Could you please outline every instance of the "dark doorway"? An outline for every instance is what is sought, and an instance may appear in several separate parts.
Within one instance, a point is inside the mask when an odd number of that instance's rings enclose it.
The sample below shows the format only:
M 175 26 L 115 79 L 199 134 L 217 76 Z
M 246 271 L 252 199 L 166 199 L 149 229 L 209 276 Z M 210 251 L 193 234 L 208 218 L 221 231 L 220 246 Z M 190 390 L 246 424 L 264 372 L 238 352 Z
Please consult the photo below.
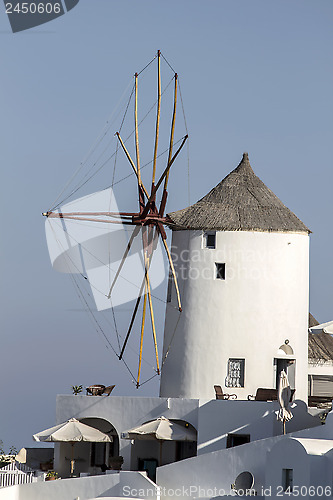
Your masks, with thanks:
M 140 459 L 139 457 L 138 462 L 138 470 L 141 471 L 146 471 L 149 478 L 150 479 L 154 482 L 156 482 L 156 469 L 158 465 L 158 464 L 157 460 L 153 458 L 149 459 Z

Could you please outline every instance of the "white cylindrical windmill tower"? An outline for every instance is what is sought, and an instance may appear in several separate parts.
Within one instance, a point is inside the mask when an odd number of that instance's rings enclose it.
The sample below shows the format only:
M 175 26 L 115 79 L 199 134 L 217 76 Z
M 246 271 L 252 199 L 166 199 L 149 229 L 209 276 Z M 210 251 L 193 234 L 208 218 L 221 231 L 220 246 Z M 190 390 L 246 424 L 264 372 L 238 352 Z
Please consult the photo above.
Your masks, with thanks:
M 160 396 L 165 397 L 204 398 L 211 399 L 215 397 L 214 385 L 221 386 L 223 393 L 236 394 L 239 399 L 247 399 L 248 395 L 255 395 L 258 388 L 276 388 L 281 369 L 287 370 L 291 386 L 296 389 L 295 398 L 307 401 L 307 336 L 309 277 L 309 230 L 254 173 L 245 152 L 239 166 L 197 203 L 185 209 L 169 214 L 172 231 L 172 253 L 182 299 L 183 313 L 178 313 L 175 289 L 170 282 L 168 291 L 163 349 L 166 356 L 161 375 Z

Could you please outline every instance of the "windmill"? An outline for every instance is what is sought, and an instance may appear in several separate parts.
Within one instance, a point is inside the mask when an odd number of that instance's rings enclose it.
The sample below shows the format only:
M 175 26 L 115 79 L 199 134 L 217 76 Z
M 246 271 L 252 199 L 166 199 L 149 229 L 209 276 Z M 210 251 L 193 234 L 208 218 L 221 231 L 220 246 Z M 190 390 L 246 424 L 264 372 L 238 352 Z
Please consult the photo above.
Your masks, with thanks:
M 104 299 L 110 301 L 117 290 L 116 286 L 122 275 L 123 270 L 130 253 L 140 240 L 144 273 L 142 280 L 138 287 L 134 309 L 118 355 L 119 359 L 123 358 L 141 303 L 142 307 L 138 369 L 136 380 L 136 387 L 140 387 L 143 342 L 147 312 L 149 308 L 156 361 L 156 373 L 160 374 L 161 367 L 159 359 L 152 295 L 150 272 L 154 253 L 157 247 L 158 242 L 161 242 L 168 260 L 177 298 L 178 310 L 181 311 L 181 300 L 175 270 L 170 251 L 164 226 L 171 222 L 165 214 L 166 204 L 168 196 L 168 185 L 171 168 L 188 138 L 187 134 L 175 145 L 174 139 L 177 105 L 178 79 L 177 73 L 174 74 L 173 110 L 172 114 L 170 136 L 166 165 L 161 175 L 157 177 L 157 163 L 160 128 L 161 104 L 161 52 L 157 51 L 157 99 L 155 132 L 151 184 L 146 186 L 143 182 L 140 158 L 138 113 L 138 87 L 139 73 L 134 74 L 134 122 L 135 158 L 131 156 L 119 131 L 115 135 L 118 141 L 119 147 L 123 152 L 136 178 L 138 198 L 138 212 L 128 212 L 118 211 L 116 206 L 109 211 L 93 209 L 94 198 L 89 198 L 89 210 L 77 210 L 75 203 L 71 206 L 70 210 L 50 210 L 43 213 L 47 221 L 58 220 L 61 224 L 76 223 L 91 223 L 103 228 L 113 225 L 123 228 L 131 228 L 132 232 L 127 242 L 107 291 L 104 291 Z M 70 240 L 68 234 L 61 237 L 57 236 L 58 242 L 66 250 L 69 257 L 66 262 L 70 272 L 81 267 L 81 256 L 82 250 L 79 238 Z M 96 207 L 106 193 L 96 193 Z M 156 200 L 157 193 L 161 193 L 160 204 Z M 58 255 L 53 258 L 50 250 L 51 260 L 55 261 Z M 78 244 L 73 246 L 73 241 Z

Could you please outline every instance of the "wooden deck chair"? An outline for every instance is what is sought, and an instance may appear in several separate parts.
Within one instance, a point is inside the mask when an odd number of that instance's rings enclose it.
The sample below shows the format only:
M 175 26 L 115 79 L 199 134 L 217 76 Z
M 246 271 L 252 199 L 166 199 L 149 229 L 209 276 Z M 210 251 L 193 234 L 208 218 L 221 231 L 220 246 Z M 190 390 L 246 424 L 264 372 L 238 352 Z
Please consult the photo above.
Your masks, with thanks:
M 113 385 L 105 387 L 101 394 L 102 395 L 109 396 L 113 389 L 114 389 L 115 385 Z
M 235 394 L 224 394 L 220 385 L 214 385 L 214 387 L 217 401 L 218 400 L 224 400 L 233 399 L 237 399 L 237 395 Z
M 278 399 L 278 390 L 276 389 L 260 388 L 258 388 L 256 392 L 255 396 L 248 395 L 248 400 L 262 401 L 268 402 L 266 401 L 277 401 Z M 292 401 L 295 391 L 295 389 L 291 389 L 291 393 L 290 402 Z
M 258 401 L 277 401 L 278 397 L 278 393 L 277 389 L 258 388 L 255 396 L 255 400 Z

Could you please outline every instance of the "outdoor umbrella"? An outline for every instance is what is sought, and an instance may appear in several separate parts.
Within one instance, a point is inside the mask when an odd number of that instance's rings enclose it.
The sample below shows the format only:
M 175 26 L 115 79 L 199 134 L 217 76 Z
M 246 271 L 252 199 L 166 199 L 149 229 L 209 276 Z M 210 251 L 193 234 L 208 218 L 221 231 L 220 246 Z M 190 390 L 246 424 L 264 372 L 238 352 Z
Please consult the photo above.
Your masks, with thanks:
M 279 413 L 278 411 L 277 419 L 283 422 L 283 432 L 285 435 L 285 422 L 290 420 L 293 416 L 292 412 L 290 411 L 289 406 L 291 395 L 291 391 L 288 379 L 286 372 L 283 369 L 280 374 L 279 384 L 278 397 L 280 408 Z
M 197 439 L 196 433 L 194 429 L 188 427 L 184 427 L 162 416 L 152 421 L 131 429 L 122 433 L 122 437 L 126 439 L 137 440 L 156 440 L 160 442 L 160 465 L 162 460 L 162 447 L 163 441 L 196 441 Z
M 74 418 L 71 419 L 63 423 L 35 434 L 33 435 L 33 439 L 42 442 L 68 442 L 72 444 L 71 463 L 71 474 L 74 474 L 74 467 L 75 463 L 74 458 L 74 446 L 75 442 L 85 441 L 92 442 L 111 442 L 112 439 L 106 434 L 97 429 L 82 423 Z
M 316 325 L 308 329 L 312 332 L 310 333 L 320 333 L 333 334 L 333 321 L 332 321 L 318 325 Z

